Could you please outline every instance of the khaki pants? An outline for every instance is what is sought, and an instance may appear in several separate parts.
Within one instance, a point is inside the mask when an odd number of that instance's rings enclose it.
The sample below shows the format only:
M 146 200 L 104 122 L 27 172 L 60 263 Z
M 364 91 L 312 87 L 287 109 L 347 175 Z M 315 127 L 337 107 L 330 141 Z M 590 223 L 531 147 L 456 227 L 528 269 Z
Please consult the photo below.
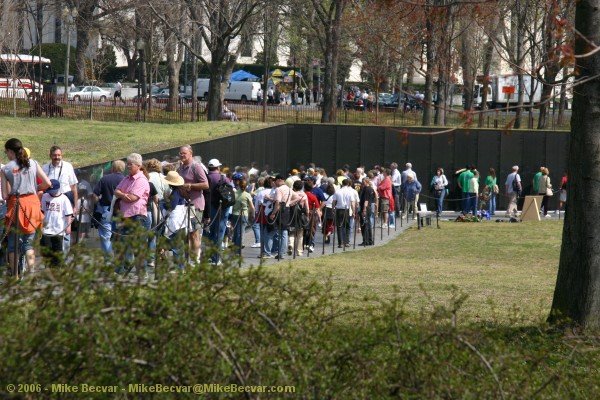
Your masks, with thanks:
M 506 214 L 507 217 L 510 217 L 514 212 L 515 216 L 518 210 L 517 207 L 517 193 L 515 192 L 511 192 L 507 195 L 509 195 L 509 203 L 507 207 Z

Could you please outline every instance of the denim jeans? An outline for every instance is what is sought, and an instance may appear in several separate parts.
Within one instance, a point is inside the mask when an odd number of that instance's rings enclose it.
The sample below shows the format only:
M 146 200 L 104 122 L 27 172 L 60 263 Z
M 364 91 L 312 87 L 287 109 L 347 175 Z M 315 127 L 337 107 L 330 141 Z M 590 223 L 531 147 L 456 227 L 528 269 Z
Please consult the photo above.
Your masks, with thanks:
M 123 219 L 123 224 L 120 228 L 120 232 L 123 236 L 122 239 L 126 247 L 124 259 L 122 265 L 116 269 L 117 273 L 124 273 L 127 265 L 132 266 L 136 257 L 142 257 L 146 252 L 141 250 L 144 248 L 136 249 L 136 242 L 133 237 L 139 234 L 141 229 L 146 231 L 147 220 L 147 216 L 135 215 L 131 217 Z M 137 270 L 138 274 L 146 273 L 145 272 L 146 267 L 144 262 L 143 270 Z M 142 237 L 146 240 L 145 235 Z
M 442 214 L 443 204 L 443 202 L 445 197 L 446 191 L 447 190 L 443 189 L 438 193 L 440 193 L 438 197 L 438 195 L 433 196 L 435 197 L 435 198 L 437 209 L 437 214 L 440 215 Z M 437 190 L 436 193 L 437 194 Z
M 478 199 L 475 193 L 468 193 L 467 204 L 467 208 L 466 212 L 469 213 L 467 212 L 471 211 L 474 217 L 477 215 L 478 203 Z
M 252 229 L 254 234 L 255 242 L 256 243 L 260 243 L 261 239 L 261 231 L 260 224 L 257 222 L 256 222 L 252 224 Z
M 152 230 L 152 213 L 148 210 L 146 222 L 144 226 L 148 232 L 148 244 L 149 258 L 150 262 L 154 262 L 156 254 L 156 245 L 157 241 L 156 236 L 156 232 Z
M 210 258 L 212 262 L 218 262 L 218 252 L 220 252 L 221 244 L 223 240 L 225 233 L 226 229 L 226 225 L 228 218 L 228 209 L 223 210 L 222 209 L 220 213 L 218 207 L 211 207 L 210 216 L 210 220 L 209 239 L 215 246 L 215 251 L 217 251 L 217 255 L 212 255 L 214 256 Z
M 488 210 L 491 215 L 495 214 L 496 210 L 496 202 L 497 194 L 491 193 L 489 198 L 488 205 Z
M 269 254 L 282 256 L 286 254 L 288 241 L 288 229 L 282 229 L 281 238 L 279 237 L 279 233 L 276 227 L 271 232 L 267 232 L 266 239 L 265 250 L 269 248 Z M 281 249 L 279 244 L 281 243 Z M 268 253 L 265 251 L 266 255 Z
M 109 210 L 110 206 L 102 206 L 98 205 L 97 210 L 101 213 L 102 217 L 99 223 L 98 231 L 100 239 L 100 243 L 106 262 L 110 259 L 114 258 L 114 253 L 111 241 L 112 232 L 114 229 L 114 225 L 113 221 L 109 217 Z
M 243 237 L 247 223 L 247 217 L 240 215 L 231 215 L 231 224 L 233 231 L 234 244 L 236 247 L 236 254 L 241 255 L 241 248 L 243 241 Z

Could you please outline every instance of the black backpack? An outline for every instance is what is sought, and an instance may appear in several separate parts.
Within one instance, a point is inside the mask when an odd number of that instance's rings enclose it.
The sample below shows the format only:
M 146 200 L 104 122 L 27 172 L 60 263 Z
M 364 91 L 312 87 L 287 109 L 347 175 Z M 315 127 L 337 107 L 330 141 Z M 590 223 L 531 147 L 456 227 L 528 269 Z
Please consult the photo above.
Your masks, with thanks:
M 232 187 L 221 177 L 220 181 L 217 184 L 214 188 L 213 192 L 214 198 L 214 202 L 218 204 L 220 201 L 221 207 L 226 208 L 235 205 L 235 193 Z
M 517 178 L 518 176 L 518 174 L 515 174 L 514 178 L 512 182 L 512 188 L 514 192 L 518 193 L 521 191 L 521 187 L 520 183 Z

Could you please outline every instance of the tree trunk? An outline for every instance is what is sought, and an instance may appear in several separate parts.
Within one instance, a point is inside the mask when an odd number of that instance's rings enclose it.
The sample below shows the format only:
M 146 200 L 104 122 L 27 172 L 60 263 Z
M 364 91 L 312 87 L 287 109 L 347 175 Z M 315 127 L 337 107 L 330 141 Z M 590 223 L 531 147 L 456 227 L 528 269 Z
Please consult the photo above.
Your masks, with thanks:
M 211 62 L 210 74 L 209 91 L 207 105 L 207 121 L 217 121 L 221 119 L 222 109 L 220 102 L 221 96 L 221 80 L 220 71 L 212 67 L 212 63 Z
M 600 119 L 599 106 L 600 80 L 594 79 L 580 85 L 574 92 L 574 102 L 572 118 L 568 166 L 569 186 L 567 202 L 568 208 L 565 218 L 559 268 L 549 322 L 555 323 L 566 323 L 596 330 L 600 328 L 600 247 L 597 242 L 600 235 L 600 208 L 597 203 L 600 196 L 600 182 L 597 178 L 600 174 Z M 576 3 L 575 29 L 581 34 L 576 35 L 575 54 L 580 55 L 589 52 L 589 40 L 595 40 L 600 29 L 600 0 L 581 0 Z M 600 52 L 577 60 L 576 72 L 581 76 L 597 76 L 600 72 Z

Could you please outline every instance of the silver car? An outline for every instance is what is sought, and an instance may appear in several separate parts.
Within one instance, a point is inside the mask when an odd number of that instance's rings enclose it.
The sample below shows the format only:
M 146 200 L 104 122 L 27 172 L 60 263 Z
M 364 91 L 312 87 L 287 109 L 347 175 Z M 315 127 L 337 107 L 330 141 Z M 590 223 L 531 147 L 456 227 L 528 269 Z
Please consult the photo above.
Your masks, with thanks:
M 111 96 L 110 92 L 100 88 L 96 86 L 82 86 L 68 93 L 68 99 L 74 101 L 90 100 L 91 97 L 95 101 L 103 102 Z

